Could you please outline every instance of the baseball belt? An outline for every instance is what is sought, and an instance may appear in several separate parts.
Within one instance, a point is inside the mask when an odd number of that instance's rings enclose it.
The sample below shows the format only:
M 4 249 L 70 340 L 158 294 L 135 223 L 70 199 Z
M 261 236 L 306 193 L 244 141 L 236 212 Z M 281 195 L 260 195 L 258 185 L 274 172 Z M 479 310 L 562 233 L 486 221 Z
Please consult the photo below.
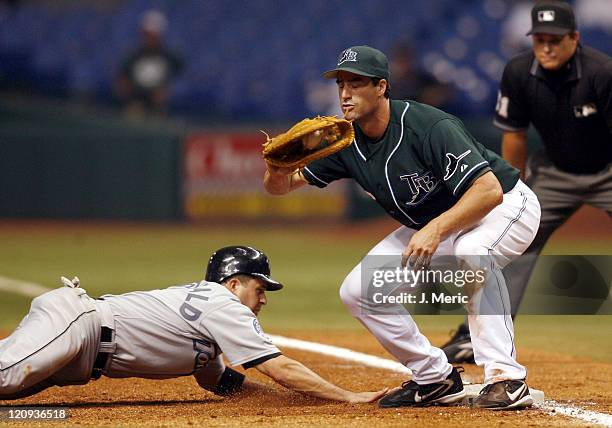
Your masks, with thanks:
M 109 358 L 113 352 L 106 351 L 112 343 L 112 336 L 113 330 L 108 327 L 103 326 L 101 327 L 100 342 L 100 350 L 97 355 L 94 363 L 91 375 L 91 379 L 98 379 L 102 376 L 104 368 L 105 368 Z
M 99 379 L 102 375 L 110 357 L 115 352 L 116 346 L 114 339 L 114 319 L 109 304 L 102 297 L 95 299 L 96 309 L 100 316 L 101 322 L 100 341 L 96 358 L 95 358 L 91 376 L 92 379 Z

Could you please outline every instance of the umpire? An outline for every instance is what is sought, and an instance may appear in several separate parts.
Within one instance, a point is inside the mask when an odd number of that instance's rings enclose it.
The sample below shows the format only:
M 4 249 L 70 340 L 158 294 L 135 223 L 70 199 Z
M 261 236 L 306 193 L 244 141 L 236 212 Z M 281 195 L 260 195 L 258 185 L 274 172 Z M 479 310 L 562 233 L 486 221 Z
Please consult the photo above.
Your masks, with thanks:
M 502 153 L 505 159 L 520 170 L 527 183 L 537 195 L 541 205 L 541 224 L 537 235 L 525 254 L 504 270 L 512 304 L 512 315 L 516 315 L 538 255 L 553 232 L 585 203 L 606 211 L 612 217 L 612 57 L 581 44 L 573 11 L 567 3 L 547 0 L 536 3 L 531 12 L 532 28 L 530 32 L 533 42 L 533 49 L 510 60 L 503 73 L 496 109 L 494 124 L 503 130 Z M 450 362 L 472 362 L 473 356 L 467 325 L 462 325 L 452 339 L 443 348 Z M 543 149 L 533 155 L 527 160 L 527 128 L 531 122 L 543 140 Z

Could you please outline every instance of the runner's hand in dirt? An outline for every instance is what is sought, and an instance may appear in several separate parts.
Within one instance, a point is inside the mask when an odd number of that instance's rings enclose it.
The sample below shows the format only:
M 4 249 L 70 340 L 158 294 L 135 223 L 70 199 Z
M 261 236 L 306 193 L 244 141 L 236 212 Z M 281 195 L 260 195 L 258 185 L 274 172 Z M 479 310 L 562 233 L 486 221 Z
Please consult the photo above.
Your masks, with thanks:
M 349 398 L 348 402 L 352 404 L 365 403 L 370 403 L 376 401 L 381 398 L 389 392 L 389 388 L 385 388 L 379 391 L 371 392 L 352 393 L 352 397 Z

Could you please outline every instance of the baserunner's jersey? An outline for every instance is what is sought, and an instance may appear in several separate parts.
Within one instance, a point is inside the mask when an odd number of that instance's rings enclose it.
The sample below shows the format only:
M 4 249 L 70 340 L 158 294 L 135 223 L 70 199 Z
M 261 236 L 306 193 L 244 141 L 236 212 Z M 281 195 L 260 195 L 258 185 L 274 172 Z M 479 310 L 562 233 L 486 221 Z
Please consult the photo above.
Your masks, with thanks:
M 116 349 L 106 372 L 109 377 L 169 378 L 193 374 L 214 362 L 219 377 L 224 368 L 220 353 L 224 354 L 231 365 L 242 365 L 248 368 L 281 354 L 280 352 L 263 332 L 254 313 L 226 288 L 216 283 L 202 282 L 143 292 L 132 292 L 121 295 L 106 295 L 101 298 L 108 303 L 114 318 Z
M 377 141 L 371 141 L 354 122 L 355 140 L 352 145 L 326 158 L 315 161 L 304 168 L 303 173 L 309 184 L 321 187 L 341 178 L 352 178 L 382 206 L 389 215 L 406 226 L 418 229 L 453 206 L 475 179 L 488 171 L 492 171 L 500 182 L 504 193 L 510 191 L 519 180 L 519 171 L 508 164 L 499 156 L 482 145 L 469 133 L 459 119 L 433 107 L 415 102 L 391 100 L 391 118 L 384 135 Z

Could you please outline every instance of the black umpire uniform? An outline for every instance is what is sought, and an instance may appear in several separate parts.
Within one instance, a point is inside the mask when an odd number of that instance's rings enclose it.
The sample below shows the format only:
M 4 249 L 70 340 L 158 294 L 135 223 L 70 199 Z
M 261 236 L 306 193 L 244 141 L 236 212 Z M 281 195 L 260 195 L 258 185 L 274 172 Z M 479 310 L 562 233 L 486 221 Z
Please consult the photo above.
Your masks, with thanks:
M 507 64 L 502 79 L 494 124 L 505 131 L 523 131 L 532 123 L 541 136 L 544 146 L 542 150 L 530 158 L 528 173 L 532 180 L 537 180 L 538 167 L 542 165 L 551 166 L 561 173 L 579 176 L 592 175 L 607 171 L 612 158 L 612 58 L 597 50 L 579 45 L 572 59 L 561 70 L 550 72 L 540 67 L 532 52 L 526 52 L 514 58 Z M 576 192 L 577 188 L 574 183 L 559 190 Z
M 529 157 L 526 167 L 526 182 L 536 194 L 541 205 L 541 222 L 537 236 L 524 254 L 504 269 L 514 317 L 517 312 L 539 254 L 554 231 L 585 203 L 606 211 L 612 217 L 612 58 L 597 50 L 578 44 L 574 54 L 567 63 L 557 70 L 546 70 L 539 63 L 532 51 L 519 54 L 506 65 L 500 86 L 494 124 L 506 132 L 524 132 L 532 123 L 543 140 L 543 148 Z M 544 1 L 536 4 L 532 10 L 532 29 L 529 34 L 541 34 L 563 35 L 576 30 L 574 14 L 568 4 L 554 1 Z M 473 362 L 473 357 L 468 328 L 464 323 L 443 349 L 452 363 Z M 612 221 L 605 225 L 609 233 L 612 229 Z
M 513 58 L 506 66 L 501 83 L 494 124 L 505 131 L 523 131 L 532 123 L 541 136 L 543 148 L 528 159 L 526 171 L 526 182 L 538 196 L 542 211 L 540 228 L 536 237 L 524 256 L 508 267 L 506 277 L 512 304 L 512 314 L 516 315 L 538 255 L 553 232 L 565 222 L 582 204 L 588 204 L 606 211 L 612 217 L 612 57 L 589 47 L 578 45 L 574 56 L 559 70 L 552 71 L 542 68 L 531 51 Z M 606 227 L 612 232 L 612 225 L 609 221 Z

